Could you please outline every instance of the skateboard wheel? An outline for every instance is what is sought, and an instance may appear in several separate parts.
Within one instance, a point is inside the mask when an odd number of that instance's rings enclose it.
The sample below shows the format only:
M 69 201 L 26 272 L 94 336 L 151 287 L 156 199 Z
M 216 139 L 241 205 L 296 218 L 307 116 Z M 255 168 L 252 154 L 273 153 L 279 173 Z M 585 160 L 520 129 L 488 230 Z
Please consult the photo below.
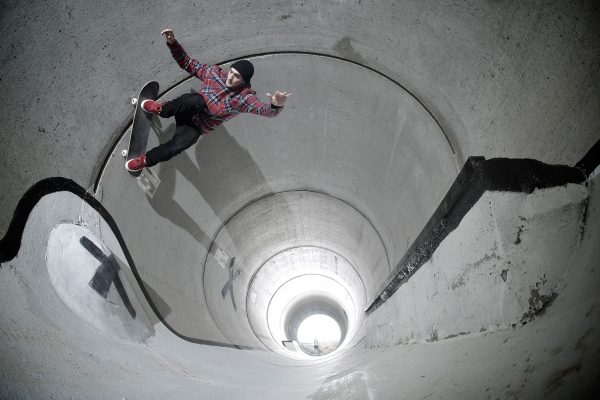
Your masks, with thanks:
M 136 105 L 138 101 L 138 99 L 136 98 L 132 98 L 132 99 L 131 101 L 132 105 Z
M 123 157 L 127 157 L 128 153 L 128 151 L 124 149 L 121 153 Z

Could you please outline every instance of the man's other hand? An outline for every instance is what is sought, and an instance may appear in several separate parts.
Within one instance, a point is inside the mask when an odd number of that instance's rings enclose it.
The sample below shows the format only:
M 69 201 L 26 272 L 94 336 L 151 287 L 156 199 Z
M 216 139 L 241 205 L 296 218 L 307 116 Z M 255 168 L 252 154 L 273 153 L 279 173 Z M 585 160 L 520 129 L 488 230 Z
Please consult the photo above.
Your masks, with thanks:
M 280 107 L 284 105 L 288 97 L 289 96 L 293 94 L 291 93 L 277 91 L 276 90 L 274 94 L 267 93 L 267 96 L 271 98 L 271 103 L 276 106 Z
M 167 43 L 172 44 L 175 42 L 175 37 L 172 29 L 169 28 L 165 28 L 161 33 L 161 35 L 165 35 Z

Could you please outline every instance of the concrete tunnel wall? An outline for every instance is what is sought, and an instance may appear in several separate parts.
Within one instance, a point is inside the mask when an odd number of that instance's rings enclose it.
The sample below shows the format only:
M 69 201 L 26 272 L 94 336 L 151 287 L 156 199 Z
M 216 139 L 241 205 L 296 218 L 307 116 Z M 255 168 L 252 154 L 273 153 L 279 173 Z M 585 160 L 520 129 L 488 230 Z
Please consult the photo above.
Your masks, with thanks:
M 252 58 L 258 68 L 253 83 L 259 94 L 278 88 L 295 92 L 284 114 L 272 121 L 248 115 L 232 121 L 181 158 L 157 170 L 168 196 L 148 202 L 140 190 L 124 192 L 130 178 L 123 172 L 120 154 L 111 156 L 102 177 L 99 196 L 117 221 L 137 220 L 122 227 L 137 263 L 152 267 L 140 270 L 143 278 L 169 309 L 164 318 L 185 335 L 252 346 L 260 345 L 247 327 L 226 316 L 219 322 L 222 311 L 196 306 L 205 296 L 204 272 L 217 273 L 197 260 L 208 260 L 213 240 L 250 263 L 245 283 L 268 256 L 254 254 L 256 243 L 239 241 L 257 231 L 247 228 L 227 229 L 250 205 L 270 200 L 269 194 L 303 192 L 344 203 L 365 219 L 357 226 L 377 232 L 383 269 L 371 271 L 367 261 L 356 261 L 367 293 L 373 292 L 418 233 L 441 199 L 465 158 L 470 155 L 535 158 L 548 163 L 574 164 L 596 140 L 600 125 L 598 73 L 598 6 L 591 2 L 574 5 L 559 2 L 540 4 L 465 3 L 454 7 L 441 3 L 304 2 L 300 3 L 270 2 L 249 5 L 232 2 L 166 5 L 156 1 L 137 4 L 4 3 L 1 10 L 3 41 L 2 87 L 12 104 L 0 112 L 6 127 L 2 132 L 0 235 L 5 232 L 17 202 L 28 186 L 47 176 L 66 176 L 90 188 L 131 116 L 130 100 L 145 81 L 157 79 L 165 90 L 186 77 L 171 58 L 158 32 L 170 25 L 188 52 L 209 63 L 268 53 L 281 53 Z M 271 224 L 303 213 L 289 211 L 302 203 L 283 200 L 270 217 Z M 331 234 L 335 224 L 307 234 L 306 243 Z M 373 259 L 369 252 L 345 250 L 346 257 Z M 152 251 L 165 237 L 178 239 L 156 252 Z M 164 97 L 190 89 L 187 82 Z M 275 245 L 260 250 L 273 256 L 278 250 Z M 341 208 L 323 206 L 323 216 Z M 150 136 L 154 143 L 166 137 L 161 133 Z M 297 220 L 289 222 L 289 229 L 303 227 Z M 168 120 L 157 131 L 169 133 Z M 245 308 L 245 295 L 239 294 L 240 305 Z M 352 242 L 340 242 L 339 246 L 353 247 Z M 136 239 L 139 229 L 148 236 Z M 275 233 L 263 226 L 263 233 Z
M 146 81 L 156 79 L 166 89 L 185 77 L 166 50 L 159 33 L 162 28 L 171 25 L 190 53 L 212 63 L 258 53 L 281 51 L 306 51 L 337 56 L 369 66 L 397 81 L 415 95 L 436 118 L 454 146 L 459 166 L 468 155 L 527 157 L 550 163 L 574 164 L 591 145 L 600 124 L 598 92 L 598 10 L 595 2 L 494 3 L 465 2 L 448 6 L 445 2 L 341 2 L 335 1 L 269 2 L 250 4 L 222 1 L 212 3 L 180 2 L 171 5 L 156 1 L 128 4 L 117 2 L 7 2 L 1 4 L 2 89 L 11 106 L 1 108 L 3 146 L 0 173 L 2 189 L 0 223 L 3 235 L 23 190 L 46 176 L 68 176 L 87 188 L 92 185 L 109 149 L 125 127 L 132 113 L 129 101 Z M 258 87 L 260 93 L 276 88 Z M 22 149 L 29 149 L 25 158 Z
M 131 191 L 131 178 L 123 172 L 121 150 L 127 148 L 127 134 L 117 146 L 100 181 L 103 203 L 118 220 L 136 220 L 136 224 L 125 224 L 122 229 L 134 257 L 142 266 L 142 279 L 169 307 L 163 315 L 183 335 L 255 347 L 260 344 L 251 331 L 245 317 L 249 283 L 259 269 L 273 257 L 308 247 L 323 249 L 346 261 L 359 275 L 360 285 L 349 288 L 356 303 L 353 308 L 363 309 L 398 261 L 411 237 L 415 237 L 421 228 L 418 223 L 431 214 L 450 185 L 455 173 L 452 152 L 443 133 L 428 112 L 405 90 L 379 74 L 354 64 L 322 56 L 290 54 L 253 58 L 257 69 L 267 73 L 256 78 L 255 85 L 267 87 L 264 76 L 281 86 L 285 80 L 298 89 L 294 95 L 297 102 L 278 118 L 272 119 L 243 116 L 201 139 L 196 147 L 172 162 L 153 168 L 162 183 L 152 200 L 136 187 Z M 218 267 L 214 254 L 217 248 L 235 258 L 241 274 L 235 285 L 236 308 L 221 298 L 220 290 L 227 281 L 228 270 Z M 168 138 L 175 128 L 173 120 L 160 120 L 149 145 Z M 194 88 L 195 80 L 191 80 L 164 95 L 168 99 Z M 314 98 L 327 98 L 325 103 L 311 104 Z M 291 279 L 291 269 L 277 271 Z M 364 101 L 380 106 L 362 107 Z M 353 83 L 344 88 L 345 80 Z

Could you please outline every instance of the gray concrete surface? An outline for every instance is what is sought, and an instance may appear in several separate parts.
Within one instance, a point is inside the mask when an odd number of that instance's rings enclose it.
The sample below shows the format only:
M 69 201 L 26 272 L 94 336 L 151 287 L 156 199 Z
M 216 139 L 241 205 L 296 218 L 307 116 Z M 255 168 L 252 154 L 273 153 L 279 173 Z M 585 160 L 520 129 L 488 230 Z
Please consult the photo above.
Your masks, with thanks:
M 1 266 L 0 281 L 3 297 L 0 360 L 5 367 L 0 394 L 2 398 L 182 398 L 308 399 L 479 398 L 592 398 L 598 371 L 596 361 L 600 351 L 594 335 L 598 328 L 598 275 L 600 214 L 597 176 L 588 189 L 576 185 L 536 192 L 529 196 L 502 193 L 485 195 L 433 257 L 435 265 L 445 253 L 468 243 L 482 243 L 496 236 L 498 253 L 503 252 L 502 264 L 512 264 L 504 282 L 499 264 L 472 269 L 468 252 L 454 256 L 466 260 L 465 270 L 422 268 L 418 274 L 425 275 L 433 270 L 434 274 L 408 296 L 401 290 L 374 313 L 374 323 L 382 319 L 403 326 L 403 315 L 428 335 L 414 335 L 413 340 L 405 340 L 399 330 L 393 338 L 385 328 L 368 326 L 366 339 L 339 356 L 323 362 L 298 362 L 269 351 L 240 350 L 200 345 L 180 339 L 162 325 L 145 302 L 124 263 L 124 278 L 139 314 L 146 315 L 153 335 L 142 342 L 134 336 L 119 338 L 122 321 L 112 325 L 113 331 L 100 329 L 106 320 L 83 318 L 62 299 L 48 272 L 46 243 L 51 242 L 57 225 L 74 224 L 103 239 L 105 247 L 110 248 L 121 263 L 124 257 L 116 241 L 97 214 L 76 196 L 60 193 L 45 197 L 34 209 L 24 233 L 23 246 L 18 257 Z M 430 287 L 437 287 L 447 312 L 434 300 L 428 313 L 422 305 L 400 309 L 402 315 L 395 315 L 394 302 L 415 301 L 430 294 Z M 480 293 L 509 287 L 497 314 L 492 310 L 502 296 L 489 295 L 487 304 Z M 528 222 L 515 226 L 512 220 L 518 218 L 508 206 L 517 204 Z M 472 330 L 498 315 L 506 320 L 493 320 L 486 330 Z M 586 221 L 582 231 L 582 198 L 587 198 Z M 558 293 L 550 304 L 537 302 L 552 292 Z M 529 262 L 538 262 L 532 277 L 527 276 Z M 435 320 L 436 333 L 429 334 L 428 323 Z M 526 309 L 527 321 L 513 318 Z M 499 235 L 488 229 L 498 223 Z M 453 285 L 463 276 L 463 285 Z M 451 300 L 461 305 L 449 307 Z M 538 292 L 532 304 L 533 289 Z
M 1 109 L 3 147 L 0 172 L 1 194 L 0 226 L 3 234 L 12 212 L 24 189 L 45 176 L 69 176 L 84 186 L 91 186 L 108 150 L 131 116 L 130 98 L 136 94 L 143 83 L 156 78 L 164 89 L 186 76 L 171 59 L 158 33 L 165 26 L 172 26 L 190 52 L 211 63 L 256 53 L 279 51 L 309 51 L 338 56 L 370 66 L 396 80 L 417 97 L 436 118 L 453 143 L 462 162 L 468 155 L 528 157 L 551 163 L 574 164 L 594 141 L 599 128 L 598 37 L 598 5 L 592 1 L 574 3 L 564 2 L 462 2 L 449 5 L 444 2 L 305 2 L 296 3 L 269 1 L 248 6 L 232 2 L 179 2 L 175 4 L 153 1 L 136 4 L 104 2 L 91 5 L 75 1 L 1 2 L 2 91 L 10 106 Z M 314 96 L 319 105 L 325 100 Z M 260 92 L 274 89 L 269 85 Z
M 536 191 L 529 195 L 504 192 L 486 192 L 474 208 L 469 211 L 458 228 L 449 235 L 426 264 L 368 319 L 369 346 L 377 346 L 398 343 L 417 343 L 462 335 L 506 329 L 516 325 L 527 324 L 545 307 L 551 307 L 554 300 L 564 290 L 577 266 L 568 261 L 580 253 L 581 229 L 587 206 L 588 190 L 581 185 L 570 184 L 562 187 Z
M 0 113 L 3 122 L 0 167 L 0 235 L 4 235 L 16 206 L 26 189 L 42 178 L 63 175 L 90 189 L 101 175 L 97 197 L 116 220 L 142 280 L 137 282 L 115 237 L 105 221 L 74 196 L 64 193 L 43 198 L 29 218 L 19 256 L 0 267 L 0 359 L 6 368 L 0 391 L 2 398 L 289 398 L 293 399 L 492 398 L 563 398 L 575 390 L 583 397 L 598 372 L 593 365 L 599 349 L 591 338 L 597 330 L 598 228 L 597 182 L 592 186 L 584 232 L 576 234 L 587 190 L 577 187 L 520 198 L 489 197 L 493 206 L 478 202 L 480 217 L 448 239 L 430 268 L 392 300 L 403 304 L 397 310 L 391 302 L 369 321 L 357 311 L 381 283 L 429 218 L 467 156 L 535 158 L 548 163 L 575 164 L 600 135 L 600 7 L 594 2 L 375 2 L 303 1 L 135 3 L 107 2 L 1 2 L 0 7 L 1 90 L 7 101 Z M 295 92 L 282 116 L 272 120 L 246 115 L 229 122 L 178 158 L 153 169 L 163 182 L 150 200 L 124 170 L 121 154 L 132 113 L 130 101 L 145 81 L 158 80 L 167 99 L 197 86 L 176 67 L 158 32 L 170 25 L 189 53 L 210 64 L 250 56 L 258 69 L 252 84 L 261 96 L 275 88 Z M 98 308 L 94 292 L 80 285 L 96 266 L 91 258 L 82 259 L 81 276 L 58 289 L 48 267 L 57 250 L 47 253 L 52 231 L 61 224 L 79 226 L 91 231 L 118 260 L 141 325 L 131 325 L 117 300 Z M 341 350 L 321 359 L 286 352 L 278 342 L 286 334 L 290 306 L 325 293 L 342 305 L 348 317 L 349 337 Z M 504 271 L 497 263 L 481 263 L 493 276 L 490 280 L 461 268 L 478 260 L 477 253 L 458 251 L 475 238 L 494 248 L 494 240 L 512 250 L 503 255 L 551 274 L 544 288 L 559 293 L 545 314 L 513 328 L 515 317 L 527 311 L 536 279 Z M 235 258 L 240 274 L 232 285 L 236 306 L 220 293 L 230 276 L 215 257 L 218 249 Z M 157 120 L 149 141 L 153 145 L 167 139 L 174 129 L 170 120 Z M 74 287 L 89 306 L 84 317 L 63 298 Z M 520 231 L 509 205 L 520 204 L 534 220 Z M 253 351 L 201 345 L 177 337 L 249 346 Z M 498 305 L 498 286 L 508 282 L 515 295 Z M 425 303 L 435 286 L 447 288 L 434 303 Z M 320 289 L 310 294 L 297 283 L 304 279 Z M 534 242 L 531 232 L 546 232 L 547 242 Z M 451 270 L 438 264 L 442 258 L 457 259 Z M 479 220 L 497 224 L 493 231 L 478 226 Z M 428 304 L 437 304 L 435 310 L 414 316 Z M 556 256 L 538 256 L 538 252 L 551 247 Z M 167 326 L 162 323 L 147 301 L 144 290 Z M 490 287 L 485 301 L 478 302 L 483 287 Z M 383 320 L 395 326 L 385 331 L 377 326 Z M 556 230 L 555 219 L 564 220 L 566 229 Z M 510 245 L 519 231 L 522 246 Z M 497 326 L 475 333 L 479 324 Z

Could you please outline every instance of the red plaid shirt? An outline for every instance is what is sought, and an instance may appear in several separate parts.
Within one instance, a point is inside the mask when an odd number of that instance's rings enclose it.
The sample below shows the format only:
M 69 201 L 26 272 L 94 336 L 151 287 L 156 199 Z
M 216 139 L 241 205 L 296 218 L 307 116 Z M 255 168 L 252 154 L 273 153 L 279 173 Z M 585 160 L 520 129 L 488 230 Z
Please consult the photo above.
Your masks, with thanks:
M 217 65 L 202 64 L 197 60 L 189 57 L 181 45 L 176 41 L 172 44 L 166 43 L 178 65 L 189 73 L 203 81 L 199 91 L 206 103 L 208 109 L 193 116 L 192 121 L 205 133 L 211 131 L 228 119 L 232 118 L 240 113 L 252 113 L 268 117 L 275 117 L 281 112 L 282 108 L 266 103 L 261 102 L 251 88 L 249 84 L 233 88 L 226 87 L 227 72 Z

